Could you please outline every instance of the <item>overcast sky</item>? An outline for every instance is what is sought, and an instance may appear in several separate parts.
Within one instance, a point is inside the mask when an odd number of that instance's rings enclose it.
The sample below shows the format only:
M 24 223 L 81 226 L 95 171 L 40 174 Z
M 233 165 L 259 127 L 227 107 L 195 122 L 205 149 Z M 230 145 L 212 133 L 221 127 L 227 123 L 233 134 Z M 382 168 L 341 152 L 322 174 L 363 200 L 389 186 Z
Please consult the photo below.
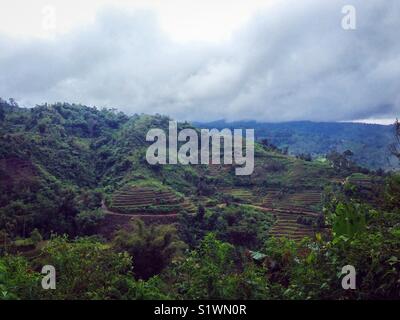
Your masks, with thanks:
M 14 97 L 21 105 L 31 106 L 45 102 L 62 101 L 117 108 L 129 113 L 162 113 L 180 120 L 231 120 L 286 121 L 291 120 L 344 121 L 366 119 L 373 122 L 391 121 L 400 114 L 400 0 L 240 0 L 186 0 L 134 1 L 120 0 L 116 6 L 111 0 L 60 0 L 56 1 L 2 0 L 0 4 L 0 98 Z M 356 9 L 356 30 L 342 29 L 343 5 L 352 4 Z

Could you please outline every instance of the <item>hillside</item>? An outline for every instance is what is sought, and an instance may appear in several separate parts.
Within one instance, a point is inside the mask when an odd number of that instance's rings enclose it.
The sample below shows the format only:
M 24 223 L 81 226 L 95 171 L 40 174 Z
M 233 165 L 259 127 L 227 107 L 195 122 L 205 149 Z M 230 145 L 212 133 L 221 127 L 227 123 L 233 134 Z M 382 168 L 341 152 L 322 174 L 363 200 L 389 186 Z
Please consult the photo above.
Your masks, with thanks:
M 389 154 L 388 145 L 394 141 L 394 130 L 392 125 L 382 125 L 355 123 L 315 122 L 306 121 L 275 123 L 261 123 L 253 121 L 228 122 L 222 121 L 217 121 L 208 123 L 196 123 L 196 125 L 206 128 L 254 128 L 257 140 L 267 139 L 271 143 L 282 149 L 288 148 L 289 154 L 297 155 L 300 154 L 310 154 L 315 157 L 320 156 L 324 156 L 332 151 L 343 152 L 350 149 L 354 154 L 353 159 L 359 165 L 375 170 L 381 168 L 386 170 L 399 169 L 398 161 Z
M 3 113 L 0 143 L 1 187 L 2 195 L 0 212 L 3 216 L 1 229 L 8 223 L 11 234 L 27 235 L 36 226 L 46 233 L 53 230 L 72 232 L 76 227 L 76 217 L 83 211 L 100 207 L 100 201 L 103 197 L 110 212 L 149 215 L 169 215 L 181 212 L 195 212 L 198 205 L 211 207 L 228 199 L 236 203 L 253 204 L 273 210 L 279 207 L 283 213 L 293 210 L 298 214 L 305 214 L 309 211 L 319 212 L 322 188 L 336 180 L 343 178 L 328 163 L 304 161 L 259 145 L 255 148 L 255 170 L 251 176 L 236 176 L 229 166 L 216 165 L 206 166 L 202 165 L 192 166 L 175 165 L 151 166 L 145 161 L 145 152 L 148 144 L 144 138 L 150 128 L 168 128 L 169 117 L 138 115 L 129 117 L 114 110 L 99 110 L 78 105 L 60 104 L 38 106 L 29 110 L 3 102 Z M 318 195 L 308 208 L 299 201 L 304 196 L 292 197 L 300 191 Z M 285 206 L 281 207 L 278 203 L 270 205 L 268 199 L 278 191 Z M 180 123 L 180 128 L 187 127 L 188 123 Z
M 74 299 L 201 299 L 308 299 L 313 298 L 342 299 L 380 297 L 398 297 L 398 240 L 400 179 L 395 175 L 369 171 L 353 164 L 346 154 L 337 154 L 329 160 L 301 158 L 285 154 L 272 145 L 255 143 L 255 170 L 251 176 L 236 176 L 233 165 L 149 165 L 144 157 L 149 143 L 144 138 L 150 128 L 167 129 L 170 118 L 163 116 L 134 115 L 129 116 L 117 111 L 67 104 L 45 105 L 27 109 L 2 101 L 0 112 L 0 269 L 5 276 L 0 278 L 0 291 L 5 298 Z M 363 286 L 360 293 L 344 292 L 338 285 L 338 274 L 350 257 L 357 266 Z M 42 291 L 39 282 L 41 265 L 54 265 L 58 271 L 57 290 Z M 379 263 L 371 264 L 376 252 L 380 252 Z M 191 127 L 189 123 L 178 123 L 179 129 Z M 367 274 L 374 274 L 372 281 Z

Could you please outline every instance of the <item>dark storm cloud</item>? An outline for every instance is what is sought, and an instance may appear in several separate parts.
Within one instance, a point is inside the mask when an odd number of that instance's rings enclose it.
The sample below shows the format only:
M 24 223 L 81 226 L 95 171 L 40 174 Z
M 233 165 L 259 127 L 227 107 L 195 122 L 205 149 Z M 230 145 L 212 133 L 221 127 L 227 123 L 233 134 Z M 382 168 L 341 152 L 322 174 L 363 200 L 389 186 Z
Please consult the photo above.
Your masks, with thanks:
M 172 43 L 158 28 L 156 17 L 146 11 L 133 14 L 115 11 L 100 14 L 95 24 L 52 41 L 23 42 L 0 36 L 0 97 L 13 97 L 26 104 L 61 101 L 75 102 L 100 106 L 117 107 L 130 113 L 138 112 L 167 114 L 179 119 L 211 120 L 224 118 L 228 120 L 252 119 L 269 121 L 306 120 L 330 121 L 386 117 L 394 117 L 400 112 L 400 42 L 397 37 L 400 27 L 400 4 L 398 0 L 340 1 L 307 0 L 303 1 L 281 0 L 278 4 L 257 15 L 228 42 L 217 45 Z M 341 26 L 342 6 L 350 3 L 357 8 L 357 30 L 343 30 Z

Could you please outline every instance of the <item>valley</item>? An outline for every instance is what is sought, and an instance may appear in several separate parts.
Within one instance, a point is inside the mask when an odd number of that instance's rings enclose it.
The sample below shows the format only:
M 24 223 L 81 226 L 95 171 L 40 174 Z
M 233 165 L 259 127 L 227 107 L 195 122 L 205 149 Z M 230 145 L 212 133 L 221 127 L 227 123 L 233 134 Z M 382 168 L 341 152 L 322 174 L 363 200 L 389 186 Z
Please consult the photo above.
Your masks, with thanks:
M 157 128 L 168 130 L 171 118 L 164 116 L 137 115 L 129 116 L 115 110 L 99 109 L 70 104 L 45 105 L 29 109 L 7 104 L 0 125 L 0 271 L 9 275 L 0 279 L 0 289 L 5 285 L 15 296 L 24 298 L 85 299 L 97 298 L 160 299 L 258 299 L 353 298 L 354 293 L 343 293 L 337 286 L 337 273 L 350 256 L 365 274 L 376 265 L 365 263 L 374 253 L 367 248 L 379 248 L 381 263 L 386 268 L 397 267 L 398 239 L 399 182 L 397 174 L 363 168 L 350 159 L 352 152 L 336 153 L 325 159 L 291 155 L 273 145 L 261 141 L 254 144 L 254 169 L 252 175 L 235 175 L 239 164 L 150 164 L 146 159 L 146 151 L 150 145 L 146 138 L 147 131 Z M 397 285 L 375 269 L 376 281 L 388 288 L 384 291 L 376 291 L 377 283 L 364 279 L 366 283 L 359 296 L 393 297 Z M 61 276 L 55 292 L 42 292 L 37 284 L 43 264 L 53 264 Z M 185 122 L 177 124 L 179 130 L 197 127 Z M 19 284 L 1 283 L 10 278 Z

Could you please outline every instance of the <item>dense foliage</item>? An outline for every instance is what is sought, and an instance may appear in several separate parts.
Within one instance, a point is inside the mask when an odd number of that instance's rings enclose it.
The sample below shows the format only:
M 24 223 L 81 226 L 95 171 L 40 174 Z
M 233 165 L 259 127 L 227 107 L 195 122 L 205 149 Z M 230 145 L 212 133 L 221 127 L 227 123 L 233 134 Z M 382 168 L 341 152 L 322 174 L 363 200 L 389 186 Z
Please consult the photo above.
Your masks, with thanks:
M 149 128 L 167 128 L 169 117 L 138 115 L 129 117 L 117 111 L 66 104 L 44 105 L 29 109 L 19 108 L 14 101 L 0 100 L 0 299 L 400 299 L 400 174 L 366 171 L 355 164 L 357 150 L 331 153 L 322 159 L 314 159 L 306 152 L 296 158 L 287 154 L 287 150 L 278 143 L 281 150 L 267 141 L 255 145 L 256 167 L 252 177 L 236 177 L 231 169 L 218 168 L 214 171 L 206 166 L 148 166 L 143 156 L 147 146 L 145 135 Z M 177 218 L 172 222 L 145 223 L 139 219 L 123 224 L 116 233 L 102 233 L 103 228 L 112 225 L 106 205 L 112 202 L 114 192 L 128 185 L 168 192 L 170 199 L 180 198 L 176 205 L 187 207 L 171 215 Z M 302 218 L 301 224 L 318 224 L 317 236 L 299 241 L 273 237 L 270 232 L 277 219 L 273 212 L 254 204 L 264 188 L 278 190 L 275 196 L 280 202 L 302 190 L 323 190 L 323 204 L 305 209 L 322 212 L 313 222 Z M 353 264 L 357 272 L 357 290 L 344 290 L 341 285 L 342 267 Z M 57 271 L 57 290 L 44 290 L 41 285 L 43 265 L 53 265 Z M 358 130 L 343 124 L 350 136 L 368 134 L 372 146 L 385 132 L 373 137 L 373 126 Z M 314 144 L 337 131 L 328 126 L 309 143 Z M 158 199 L 150 212 L 156 216 L 167 209 L 163 199 Z M 122 212 L 113 217 L 118 220 L 128 216 Z M 191 126 L 181 122 L 180 128 Z M 297 141 L 291 132 L 288 137 Z M 189 212 L 190 204 L 196 209 Z
M 342 153 L 347 150 L 351 150 L 354 154 L 353 159 L 361 165 L 374 170 L 381 168 L 388 169 L 398 168 L 398 164 L 395 157 L 391 156 L 388 146 L 393 140 L 393 127 L 380 125 L 356 123 L 334 123 L 330 122 L 322 123 L 318 123 L 305 121 L 281 123 L 260 123 L 251 121 L 245 122 L 246 121 L 228 123 L 221 121 L 207 123 L 202 123 L 198 126 L 213 128 L 254 128 L 256 133 L 256 138 L 260 140 L 266 139 L 273 145 L 292 154 L 303 155 L 323 156 L 331 152 L 337 152 Z

